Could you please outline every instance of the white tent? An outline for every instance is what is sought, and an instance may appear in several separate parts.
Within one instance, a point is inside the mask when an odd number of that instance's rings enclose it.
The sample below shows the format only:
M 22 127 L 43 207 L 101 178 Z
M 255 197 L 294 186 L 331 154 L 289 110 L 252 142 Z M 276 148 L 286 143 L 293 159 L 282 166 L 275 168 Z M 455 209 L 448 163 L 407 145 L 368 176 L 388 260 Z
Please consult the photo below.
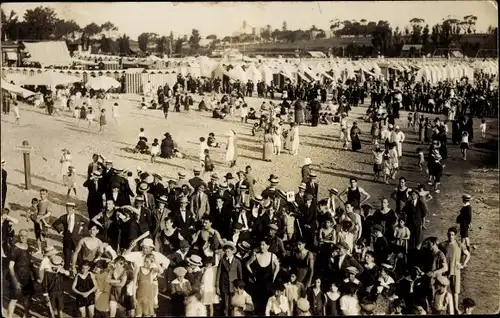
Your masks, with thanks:
M 266 85 L 270 85 L 273 80 L 273 74 L 274 74 L 270 67 L 267 64 L 263 63 L 259 68 L 262 78 L 266 84 Z
M 246 71 L 246 75 L 247 79 L 252 80 L 255 84 L 263 79 L 262 73 L 256 68 L 254 64 L 251 64 Z
M 311 69 L 302 62 L 297 66 L 297 73 L 304 79 L 305 79 L 310 82 L 313 81 L 317 81 L 318 79 L 315 74 L 315 73 L 311 71 Z
M 295 78 L 294 73 L 298 72 L 297 71 L 294 67 L 289 64 L 285 63 L 281 65 L 280 70 L 280 74 L 281 74 L 289 79 L 293 81 L 295 81 Z
M 246 83 L 248 79 L 247 80 L 247 76 L 245 72 L 241 67 L 242 66 L 235 66 L 234 68 L 230 70 L 227 74 L 228 77 L 234 80 L 238 80 L 243 83 Z
M 212 78 L 218 78 L 222 80 L 223 76 L 223 75 L 227 75 L 227 71 L 226 70 L 222 64 L 220 64 L 213 70 L 212 74 Z

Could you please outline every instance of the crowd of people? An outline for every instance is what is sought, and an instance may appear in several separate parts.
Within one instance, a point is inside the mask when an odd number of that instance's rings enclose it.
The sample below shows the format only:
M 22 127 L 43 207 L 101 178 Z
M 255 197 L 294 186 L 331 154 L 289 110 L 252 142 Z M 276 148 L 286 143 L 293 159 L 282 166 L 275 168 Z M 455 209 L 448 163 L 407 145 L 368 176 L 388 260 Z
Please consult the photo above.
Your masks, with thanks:
M 255 120 L 254 134 L 263 129 L 263 160 L 270 161 L 284 149 L 298 156 L 299 138 L 298 125 L 339 122 L 344 150 L 350 141 L 352 152 L 361 149 L 360 130 L 356 123 L 348 124 L 348 113 L 370 94 L 371 104 L 364 119 L 371 122 L 375 180 L 398 180 L 397 187 L 377 204 L 370 205 L 370 195 L 353 176 L 344 189 L 330 188 L 328 198 L 318 197 L 320 183 L 312 161 L 306 157 L 300 171 L 301 181 L 294 193 L 287 191 L 276 174 L 270 175 L 265 190 L 257 194 L 253 168 L 237 169 L 237 136 L 233 130 L 227 135 L 226 161 L 236 173 L 214 174 L 209 151 L 220 146 L 213 134 L 200 138 L 200 168 L 193 169 L 193 176 L 180 172 L 177 180 L 164 180 L 160 174 L 138 168 L 136 173 L 113 165 L 113 161 L 95 153 L 88 167 L 84 186 L 88 192 L 85 212 L 71 200 L 71 191 L 77 192 L 70 151 L 64 149 L 61 159 L 63 179 L 68 187 L 66 213 L 50 223 L 53 204 L 47 190 L 40 190 L 40 197 L 31 200 L 27 218 L 32 223 L 42 261 L 37 271 L 33 267 L 27 228 L 13 233 L 12 224 L 19 222 L 2 203 L 2 259 L 9 283 L 10 299 L 7 316 L 12 318 L 17 301 L 23 301 L 25 311 L 29 309 L 39 282 L 51 315 L 62 317 L 66 311 L 66 281 L 72 281 L 71 293 L 82 317 L 100 315 L 115 317 L 118 309 L 123 308 L 126 316 L 156 316 L 160 307 L 172 316 L 250 316 L 410 314 L 439 314 L 472 313 L 476 303 L 470 297 L 460 300 L 461 272 L 470 260 L 469 232 L 472 221 L 471 195 L 462 195 L 463 207 L 457 213 L 456 224 L 450 224 L 445 241 L 425 236 L 427 203 L 432 197 L 423 184 L 412 190 L 406 186 L 406 178 L 398 176 L 405 135 L 397 124 L 401 108 L 414 112 L 408 119 L 408 133 L 418 132 L 420 143 L 418 167 L 428 171 L 428 183 L 438 193 L 447 152 L 447 122 L 437 118 L 432 121 L 422 115 L 422 111 L 440 113 L 445 107 L 452 122 L 452 142 L 460 144 L 465 159 L 469 141 L 473 138 L 473 117 L 490 114 L 484 101 L 493 98 L 486 83 L 471 90 L 468 85 L 430 87 L 409 80 L 404 88 L 370 79 L 361 85 L 359 81 L 350 81 L 345 84 L 290 84 L 282 89 L 282 102 L 267 101 L 257 110 L 242 111 L 254 87 L 216 81 L 209 84 L 193 79 L 181 79 L 172 87 L 160 87 L 152 103 L 142 100 L 140 108 L 162 109 L 167 119 L 171 102 L 177 112 L 188 111 L 193 102 L 185 91 L 206 93 L 225 91 L 214 107 L 208 98 L 203 98 L 200 110 L 211 110 L 219 120 L 239 109 L 241 121 Z M 149 151 L 152 160 L 182 155 L 169 132 L 161 142 L 155 138 L 150 148 L 142 128 L 136 150 L 142 153 Z M 68 98 L 87 110 L 92 102 L 89 94 L 76 89 Z M 46 242 L 51 230 L 63 236 L 62 254 Z M 262 82 L 257 84 L 260 96 L 265 96 Z M 113 117 L 118 118 L 118 103 L 114 104 Z M 74 116 L 93 122 L 87 115 Z M 429 144 L 427 160 L 423 148 Z M 420 94 L 418 98 L 408 97 L 414 93 Z M 71 101 L 65 107 L 75 108 Z
M 34 271 L 26 229 L 19 230 L 17 243 L 11 231 L 4 232 L 16 220 L 4 209 L 2 230 L 6 235 L 2 247 L 10 289 L 9 318 L 18 301 L 23 299 L 26 309 L 34 295 L 36 281 L 40 282 L 51 313 L 56 316 L 63 316 L 65 300 L 64 281 L 73 280 L 72 290 L 81 316 L 100 314 L 115 317 L 118 307 L 124 307 L 127 316 L 153 316 L 162 301 L 173 316 L 251 315 L 350 315 L 380 313 L 436 314 L 471 313 L 475 302 L 467 297 L 460 303 L 460 273 L 470 260 L 470 244 L 468 237 L 472 214 L 470 194 L 462 196 L 463 206 L 457 217 L 457 227 L 450 227 L 445 241 L 439 242 L 435 236 L 424 239 L 427 193 L 422 187 L 409 189 L 401 176 L 397 188 L 376 206 L 369 205 L 370 195 L 353 177 L 345 189 L 329 188 L 329 198 L 318 198 L 319 183 L 310 159 L 306 158 L 300 172 L 302 180 L 295 195 L 286 192 L 275 174 L 269 177 L 269 184 L 263 192 L 256 193 L 252 167 L 222 176 L 212 174 L 208 182 L 200 177 L 201 169 L 194 169 L 192 179 L 180 171 L 177 180 L 165 180 L 159 175 L 138 170 L 136 174 L 113 166 L 112 161 L 95 153 L 88 167 L 84 186 L 88 189 L 87 208 L 89 222 L 69 199 L 66 205 L 66 213 L 48 225 L 53 207 L 47 189 L 40 190 L 40 198 L 33 198 L 27 216 L 32 223 L 43 259 L 38 271 Z M 54 247 L 44 243 L 50 229 L 63 235 L 62 258 Z M 63 165 L 71 170 L 71 158 L 65 149 Z

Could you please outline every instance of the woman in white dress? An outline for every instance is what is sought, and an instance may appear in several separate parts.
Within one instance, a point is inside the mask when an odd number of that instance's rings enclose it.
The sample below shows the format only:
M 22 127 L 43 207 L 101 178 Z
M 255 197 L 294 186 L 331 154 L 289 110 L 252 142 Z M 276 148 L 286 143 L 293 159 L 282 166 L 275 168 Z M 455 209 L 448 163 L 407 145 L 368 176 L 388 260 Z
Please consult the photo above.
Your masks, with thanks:
M 291 148 L 291 152 L 294 156 L 298 155 L 300 141 L 299 138 L 299 128 L 295 123 L 291 123 L 291 128 L 289 132 L 290 138 Z
M 62 153 L 60 161 L 61 165 L 61 174 L 64 179 L 64 176 L 67 175 L 69 166 L 72 164 L 72 157 L 69 150 L 65 149 L 62 149 Z
M 119 113 L 119 109 L 118 111 L 119 106 L 118 103 L 114 103 L 114 105 L 112 107 L 112 116 L 116 124 L 117 122 L 118 124 Z
M 229 130 L 226 148 L 226 160 L 229 164 L 231 168 L 235 166 L 236 165 L 237 155 L 237 139 L 236 134 L 233 130 Z

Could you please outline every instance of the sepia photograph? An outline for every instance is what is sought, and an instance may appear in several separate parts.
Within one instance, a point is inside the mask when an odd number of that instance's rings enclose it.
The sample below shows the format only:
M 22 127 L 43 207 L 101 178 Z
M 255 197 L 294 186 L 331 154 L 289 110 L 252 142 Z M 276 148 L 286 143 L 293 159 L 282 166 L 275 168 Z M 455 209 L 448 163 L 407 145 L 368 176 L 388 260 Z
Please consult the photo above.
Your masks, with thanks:
M 7 2 L 0 5 L 1 90 L 1 284 L 2 317 L 60 318 L 65 317 L 150 317 L 436 315 L 498 314 L 500 294 L 499 125 L 498 2 L 478 0 L 474 1 L 108 2 Z

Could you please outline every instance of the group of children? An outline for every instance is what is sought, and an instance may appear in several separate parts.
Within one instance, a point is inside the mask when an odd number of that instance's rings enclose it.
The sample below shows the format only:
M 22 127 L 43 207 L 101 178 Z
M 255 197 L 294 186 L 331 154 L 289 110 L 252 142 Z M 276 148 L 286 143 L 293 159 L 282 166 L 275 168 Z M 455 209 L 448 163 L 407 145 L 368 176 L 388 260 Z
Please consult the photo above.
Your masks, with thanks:
M 96 119 L 96 116 L 92 107 L 88 107 L 87 103 L 83 103 L 82 107 L 76 106 L 73 111 L 73 117 L 78 119 L 77 126 L 81 120 L 87 121 L 89 129 L 93 123 Z M 99 112 L 97 119 L 99 123 L 100 128 L 98 132 L 102 132 L 107 123 L 106 114 L 106 109 L 102 108 Z M 116 102 L 114 106 L 115 108 L 118 104 Z

